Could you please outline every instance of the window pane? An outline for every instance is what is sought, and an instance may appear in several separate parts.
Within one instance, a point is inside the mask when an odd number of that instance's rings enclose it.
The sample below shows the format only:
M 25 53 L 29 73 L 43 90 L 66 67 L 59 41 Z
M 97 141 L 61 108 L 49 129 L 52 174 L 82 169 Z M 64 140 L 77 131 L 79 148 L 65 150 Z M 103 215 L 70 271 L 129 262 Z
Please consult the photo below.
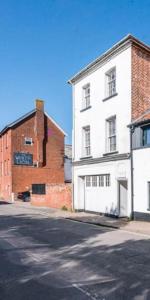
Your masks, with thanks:
M 107 96 L 111 96 L 116 93 L 116 70 L 115 68 L 111 70 L 106 73 L 107 79 Z
M 91 176 L 86 176 L 86 187 L 90 187 L 91 185 Z
M 114 137 L 110 137 L 110 151 L 115 151 L 116 149 L 116 136 L 112 136 Z
M 91 152 L 90 141 L 90 127 L 89 126 L 85 128 L 83 128 L 84 134 L 84 154 L 85 156 L 89 156 Z
M 100 187 L 104 186 L 104 177 L 105 176 L 101 175 L 99 177 L 99 186 L 102 186 Z
M 150 145 L 150 125 L 149 127 L 145 127 L 143 130 L 143 145 Z
M 107 140 L 107 151 L 110 152 L 115 151 L 116 149 L 116 117 L 114 117 L 108 120 L 107 121 L 107 129 L 108 127 L 107 132 L 108 133 Z
M 86 108 L 90 106 L 90 85 L 85 86 L 87 87 L 83 87 L 83 108 Z
M 110 175 L 108 175 L 110 174 L 106 175 L 106 187 L 110 186 Z
M 97 185 L 97 176 L 92 176 L 92 186 L 96 187 Z

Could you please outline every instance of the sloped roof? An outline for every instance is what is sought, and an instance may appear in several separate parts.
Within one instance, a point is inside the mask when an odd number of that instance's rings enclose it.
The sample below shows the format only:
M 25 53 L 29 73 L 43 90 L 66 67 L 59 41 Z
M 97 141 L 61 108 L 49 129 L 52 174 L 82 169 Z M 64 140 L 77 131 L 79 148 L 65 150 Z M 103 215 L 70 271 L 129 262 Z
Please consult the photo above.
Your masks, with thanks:
M 100 64 L 106 60 L 115 53 L 121 49 L 132 43 L 141 47 L 150 52 L 150 47 L 142 42 L 141 41 L 130 34 L 129 34 L 126 36 L 117 43 L 114 45 L 100 56 L 95 60 L 89 64 L 84 68 L 76 74 L 71 78 L 68 81 L 69 84 L 73 84 L 74 83 L 85 75 L 89 72 L 93 70 L 96 66 Z
M 17 125 L 24 120 L 31 116 L 35 113 L 36 113 L 37 109 L 33 109 L 33 110 L 27 113 L 13 122 L 5 126 L 0 132 L 0 136 L 4 134 L 8 129 L 12 128 Z M 66 136 L 67 136 L 67 135 L 59 125 L 55 122 L 53 118 L 49 116 L 45 111 L 44 114 L 44 115 L 48 117 L 53 124 Z

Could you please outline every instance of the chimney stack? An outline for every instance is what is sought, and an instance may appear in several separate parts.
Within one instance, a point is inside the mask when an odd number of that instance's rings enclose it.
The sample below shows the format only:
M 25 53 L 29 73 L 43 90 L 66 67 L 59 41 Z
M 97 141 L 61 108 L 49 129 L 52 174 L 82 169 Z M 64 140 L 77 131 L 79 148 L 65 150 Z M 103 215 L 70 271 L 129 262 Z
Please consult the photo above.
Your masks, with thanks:
M 44 101 L 39 99 L 38 99 L 34 102 L 36 102 L 36 109 L 35 126 L 35 132 L 37 139 L 37 159 L 39 167 L 42 167 L 43 165 L 44 158 L 43 156 L 43 152 L 44 134 Z
M 37 99 L 35 100 L 36 104 L 36 109 L 40 111 L 43 111 L 44 113 L 44 101 L 40 99 Z

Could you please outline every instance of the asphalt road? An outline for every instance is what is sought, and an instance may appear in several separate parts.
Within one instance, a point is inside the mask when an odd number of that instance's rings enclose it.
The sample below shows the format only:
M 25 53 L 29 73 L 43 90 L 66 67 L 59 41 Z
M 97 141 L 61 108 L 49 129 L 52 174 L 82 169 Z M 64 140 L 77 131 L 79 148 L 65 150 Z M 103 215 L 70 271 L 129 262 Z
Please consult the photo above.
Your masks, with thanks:
M 31 208 L 31 209 L 14 205 L 1 205 L 0 206 L 0 300 L 58 300 L 123 300 L 132 299 L 141 300 L 150 299 L 150 242 L 149 237 L 132 233 L 117 230 L 113 230 L 86 224 L 83 224 L 59 218 L 47 217 L 42 210 Z

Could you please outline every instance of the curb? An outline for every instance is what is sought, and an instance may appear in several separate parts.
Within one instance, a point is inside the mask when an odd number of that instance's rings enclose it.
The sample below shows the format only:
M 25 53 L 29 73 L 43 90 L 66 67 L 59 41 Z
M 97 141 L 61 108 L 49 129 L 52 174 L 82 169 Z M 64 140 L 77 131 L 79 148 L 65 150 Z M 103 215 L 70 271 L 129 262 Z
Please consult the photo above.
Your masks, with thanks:
M 116 225 L 112 225 L 101 223 L 86 221 L 84 221 L 73 218 L 66 217 L 65 219 L 77 222 L 79 223 L 83 223 L 92 225 L 104 227 L 109 228 L 116 229 L 120 229 L 122 228 Z

